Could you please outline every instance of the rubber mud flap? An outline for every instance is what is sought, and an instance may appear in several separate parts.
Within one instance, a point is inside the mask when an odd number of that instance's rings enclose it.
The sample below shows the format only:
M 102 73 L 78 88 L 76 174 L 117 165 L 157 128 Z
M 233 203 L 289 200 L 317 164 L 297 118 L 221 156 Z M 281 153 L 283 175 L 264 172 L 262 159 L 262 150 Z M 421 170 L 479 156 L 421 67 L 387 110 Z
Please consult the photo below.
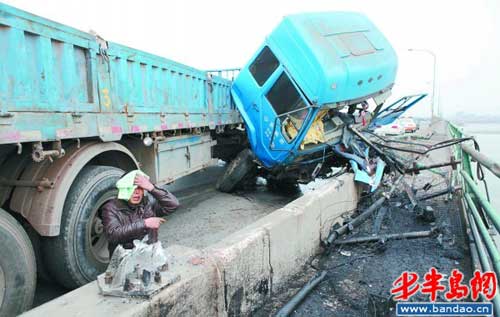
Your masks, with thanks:
M 245 149 L 238 154 L 228 165 L 224 173 L 219 178 L 216 184 L 217 189 L 222 192 L 230 192 L 234 191 L 243 180 L 255 171 L 256 165 L 253 160 L 253 152 L 249 149 Z
M 98 275 L 105 270 L 109 261 L 109 254 L 100 216 L 100 206 L 117 196 L 116 181 L 126 172 L 115 167 L 91 165 L 83 168 L 71 186 L 65 201 L 61 224 L 61 231 L 58 237 L 46 237 L 43 242 L 44 260 L 50 275 L 60 284 L 69 289 L 74 289 L 96 279 Z
M 0 316 L 4 317 L 16 316 L 30 308 L 33 302 L 36 284 L 36 269 L 35 256 L 32 245 L 28 236 L 20 224 L 10 215 L 2 209 L 0 209 L 0 244 L 2 248 L 0 258 Z

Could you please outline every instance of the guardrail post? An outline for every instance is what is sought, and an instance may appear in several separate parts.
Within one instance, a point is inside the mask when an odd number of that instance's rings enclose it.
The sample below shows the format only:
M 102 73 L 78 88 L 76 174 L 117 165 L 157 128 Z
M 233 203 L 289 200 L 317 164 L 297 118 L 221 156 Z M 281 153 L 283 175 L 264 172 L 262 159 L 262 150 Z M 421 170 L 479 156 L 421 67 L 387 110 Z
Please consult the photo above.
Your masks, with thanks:
M 476 185 L 473 180 L 466 172 L 462 170 L 460 172 L 467 184 L 467 187 L 471 189 L 475 196 L 476 197 L 488 216 L 491 220 L 496 229 L 496 230 L 500 232 L 500 215 L 495 212 L 495 211 L 485 196 Z

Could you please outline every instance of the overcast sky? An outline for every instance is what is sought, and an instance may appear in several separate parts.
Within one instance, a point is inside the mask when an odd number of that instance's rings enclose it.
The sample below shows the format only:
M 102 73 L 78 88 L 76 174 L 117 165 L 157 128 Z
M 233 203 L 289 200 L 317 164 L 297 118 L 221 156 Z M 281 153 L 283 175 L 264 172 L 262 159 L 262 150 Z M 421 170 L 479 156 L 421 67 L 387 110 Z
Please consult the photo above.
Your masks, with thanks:
M 387 37 L 398 53 L 400 65 L 393 96 L 427 90 L 432 95 L 433 63 L 432 55 L 423 52 L 408 52 L 408 48 L 428 49 L 437 55 L 437 83 L 440 109 L 446 116 L 459 111 L 500 114 L 500 1 L 496 0 L 421 0 L 417 1 L 397 0 L 360 0 L 341 1 L 337 0 L 233 1 L 209 1 L 111 0 L 62 1 L 54 0 L 2 0 L 6 3 L 30 12 L 74 27 L 84 31 L 94 30 L 105 39 L 153 53 L 201 69 L 242 67 L 284 15 L 301 12 L 322 11 L 355 11 L 365 13 Z M 430 112 L 428 103 L 424 103 L 412 113 L 419 116 Z

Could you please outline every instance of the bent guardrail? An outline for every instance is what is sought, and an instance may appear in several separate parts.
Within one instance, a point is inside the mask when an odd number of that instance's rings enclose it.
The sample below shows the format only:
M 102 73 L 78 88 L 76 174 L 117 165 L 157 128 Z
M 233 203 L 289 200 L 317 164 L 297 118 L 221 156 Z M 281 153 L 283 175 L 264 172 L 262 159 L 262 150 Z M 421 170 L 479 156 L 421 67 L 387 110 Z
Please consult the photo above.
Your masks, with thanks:
M 455 176 L 456 181 L 461 183 L 463 188 L 462 203 L 464 207 L 464 217 L 467 224 L 469 237 L 471 241 L 472 252 L 476 252 L 482 271 L 494 271 L 498 277 L 500 274 L 500 253 L 491 235 L 500 233 L 500 214 L 494 209 L 489 200 L 489 197 L 483 193 L 477 183 L 483 179 L 474 178 L 473 169 L 473 159 L 477 165 L 478 171 L 478 175 L 482 175 L 482 171 L 481 167 L 485 167 L 495 175 L 500 178 L 500 165 L 469 145 L 465 144 L 456 144 L 454 148 L 455 159 L 461 160 L 462 164 Z M 449 122 L 449 128 L 451 135 L 455 138 L 462 138 L 464 135 L 461 129 Z M 500 297 L 497 290 L 497 294 L 493 300 L 495 315 L 500 315 Z

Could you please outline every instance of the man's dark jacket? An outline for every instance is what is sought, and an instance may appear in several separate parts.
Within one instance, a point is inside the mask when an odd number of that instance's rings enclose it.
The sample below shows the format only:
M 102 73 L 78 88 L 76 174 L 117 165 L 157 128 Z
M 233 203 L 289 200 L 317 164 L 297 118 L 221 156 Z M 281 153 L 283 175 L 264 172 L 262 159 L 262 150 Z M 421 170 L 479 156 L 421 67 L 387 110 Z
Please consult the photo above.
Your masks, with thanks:
M 130 204 L 126 200 L 114 199 L 106 203 L 103 208 L 102 216 L 105 233 L 108 239 L 108 247 L 111 255 L 117 246 L 120 244 L 127 249 L 133 248 L 133 240 L 137 239 L 141 239 L 147 234 L 149 229 L 145 227 L 144 219 L 152 217 L 160 217 L 169 214 L 179 206 L 177 198 L 168 191 L 155 187 L 149 194 L 145 191 L 144 196 L 140 204 L 134 205 Z

